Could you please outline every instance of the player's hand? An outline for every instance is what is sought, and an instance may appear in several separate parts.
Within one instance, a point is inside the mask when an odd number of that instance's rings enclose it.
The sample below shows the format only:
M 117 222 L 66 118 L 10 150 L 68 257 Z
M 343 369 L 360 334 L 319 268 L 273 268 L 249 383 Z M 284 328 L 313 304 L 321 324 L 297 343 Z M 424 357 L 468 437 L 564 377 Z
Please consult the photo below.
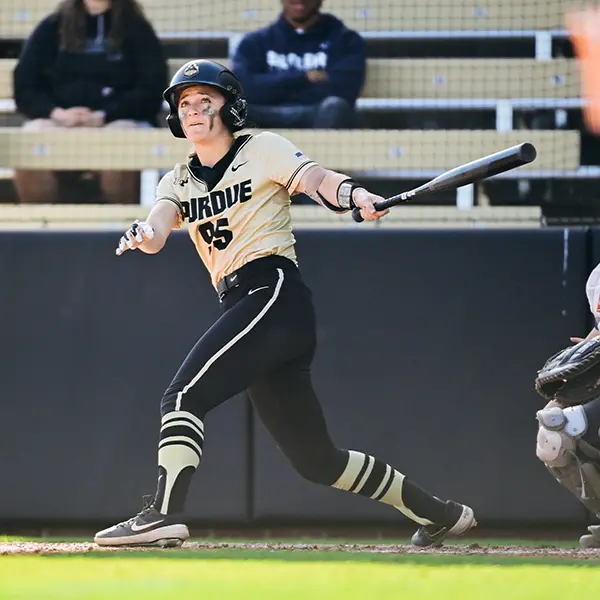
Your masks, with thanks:
M 60 125 L 67 127 L 74 127 L 82 125 L 85 120 L 91 111 L 86 107 L 72 107 L 67 109 L 59 108 L 55 108 L 50 115 L 51 120 Z
M 98 128 L 103 126 L 105 123 L 105 117 L 103 111 L 90 111 L 84 118 L 82 124 L 87 127 L 94 127 Z
M 312 70 L 307 70 L 305 73 L 306 78 L 312 83 L 324 82 L 328 80 L 327 72 L 323 70 L 314 69 Z
M 374 205 L 377 202 L 384 200 L 384 198 L 378 195 L 372 194 L 365 189 L 359 188 L 354 191 L 353 196 L 354 204 L 360 209 L 363 219 L 371 221 L 379 219 L 389 213 L 389 208 L 382 211 L 377 211 Z
M 116 251 L 116 255 L 119 256 L 127 250 L 132 250 L 138 248 L 144 241 L 153 239 L 154 235 L 154 230 L 147 222 L 140 222 L 136 220 L 124 234 L 120 240 Z

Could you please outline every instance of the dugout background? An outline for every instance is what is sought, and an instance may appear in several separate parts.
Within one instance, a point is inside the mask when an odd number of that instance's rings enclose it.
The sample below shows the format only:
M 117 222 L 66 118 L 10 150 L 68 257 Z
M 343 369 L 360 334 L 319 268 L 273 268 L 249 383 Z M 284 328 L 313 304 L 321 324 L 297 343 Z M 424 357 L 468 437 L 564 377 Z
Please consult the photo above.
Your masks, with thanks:
M 538 524 L 585 524 L 588 515 L 550 476 L 535 456 L 536 412 L 543 404 L 532 388 L 535 371 L 552 352 L 569 343 L 568 336 L 586 333 L 591 325 L 583 287 L 589 271 L 600 259 L 600 230 L 585 228 L 458 230 L 299 230 L 297 236 L 302 273 L 314 292 L 320 344 L 314 367 L 315 383 L 337 444 L 376 454 L 438 494 L 471 503 L 483 523 Z M 0 234 L 0 325 L 1 339 L 0 396 L 4 407 L 0 421 L 1 525 L 29 522 L 98 523 L 129 516 L 139 507 L 141 494 L 153 493 L 160 396 L 188 349 L 220 312 L 215 294 L 186 234 L 175 232 L 164 251 L 153 257 L 134 252 L 115 258 L 116 232 L 7 232 Z M 207 416 L 205 458 L 193 486 L 187 510 L 192 523 L 340 523 L 397 523 L 405 518 L 391 508 L 359 497 L 305 482 L 289 467 L 250 410 L 242 394 Z

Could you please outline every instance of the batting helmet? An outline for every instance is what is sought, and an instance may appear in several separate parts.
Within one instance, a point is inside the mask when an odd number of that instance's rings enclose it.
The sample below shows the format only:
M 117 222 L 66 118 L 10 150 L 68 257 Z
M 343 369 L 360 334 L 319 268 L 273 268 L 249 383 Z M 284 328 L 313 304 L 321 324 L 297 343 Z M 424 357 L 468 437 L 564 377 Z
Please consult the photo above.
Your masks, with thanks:
M 181 67 L 174 75 L 168 88 L 162 93 L 170 108 L 170 113 L 167 117 L 167 122 L 172 133 L 176 137 L 181 138 L 185 137 L 178 114 L 178 97 L 182 90 L 193 85 L 206 84 L 218 88 L 225 97 L 226 101 L 220 111 L 220 115 L 223 122 L 232 132 L 243 128 L 247 117 L 247 105 L 242 86 L 238 79 L 231 71 L 221 64 L 214 61 L 201 59 L 188 62 Z

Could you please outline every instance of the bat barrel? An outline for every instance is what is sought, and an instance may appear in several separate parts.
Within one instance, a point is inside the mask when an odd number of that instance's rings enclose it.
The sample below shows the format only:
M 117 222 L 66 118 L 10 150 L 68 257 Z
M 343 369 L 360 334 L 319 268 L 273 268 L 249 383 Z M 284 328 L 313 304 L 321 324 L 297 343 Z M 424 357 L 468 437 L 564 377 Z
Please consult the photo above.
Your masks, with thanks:
M 379 202 L 375 205 L 378 210 L 384 210 L 405 201 L 410 198 L 426 194 L 454 189 L 479 181 L 530 163 L 536 158 L 537 152 L 532 143 L 525 142 L 457 167 L 446 172 L 417 188 Z M 359 222 L 363 220 L 358 209 L 354 209 L 352 215 L 355 221 Z

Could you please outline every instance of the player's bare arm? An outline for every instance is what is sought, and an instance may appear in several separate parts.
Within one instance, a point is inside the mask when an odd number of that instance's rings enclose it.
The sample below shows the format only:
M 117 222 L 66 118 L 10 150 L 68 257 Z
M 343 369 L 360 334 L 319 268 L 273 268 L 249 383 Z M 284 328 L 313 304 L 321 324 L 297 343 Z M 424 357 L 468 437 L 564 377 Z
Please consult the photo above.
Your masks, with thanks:
M 571 342 L 578 343 L 582 341 L 587 341 L 596 337 L 600 336 L 600 332 L 597 328 L 593 328 L 588 334 L 585 338 L 583 338 L 575 336 L 570 338 Z
M 384 199 L 380 196 L 370 193 L 346 175 L 316 165 L 311 168 L 301 177 L 295 190 L 296 193 L 304 193 L 322 205 L 324 200 L 335 208 L 346 210 L 356 207 L 360 208 L 364 220 L 377 220 L 386 215 L 390 210 L 377 211 L 373 204 Z
M 121 238 L 116 251 L 117 256 L 121 255 L 127 250 L 138 249 L 148 254 L 154 254 L 160 251 L 164 246 L 172 230 L 177 226 L 179 219 L 179 213 L 177 208 L 171 201 L 158 201 L 151 210 L 146 220 L 142 222 L 135 221 Z

